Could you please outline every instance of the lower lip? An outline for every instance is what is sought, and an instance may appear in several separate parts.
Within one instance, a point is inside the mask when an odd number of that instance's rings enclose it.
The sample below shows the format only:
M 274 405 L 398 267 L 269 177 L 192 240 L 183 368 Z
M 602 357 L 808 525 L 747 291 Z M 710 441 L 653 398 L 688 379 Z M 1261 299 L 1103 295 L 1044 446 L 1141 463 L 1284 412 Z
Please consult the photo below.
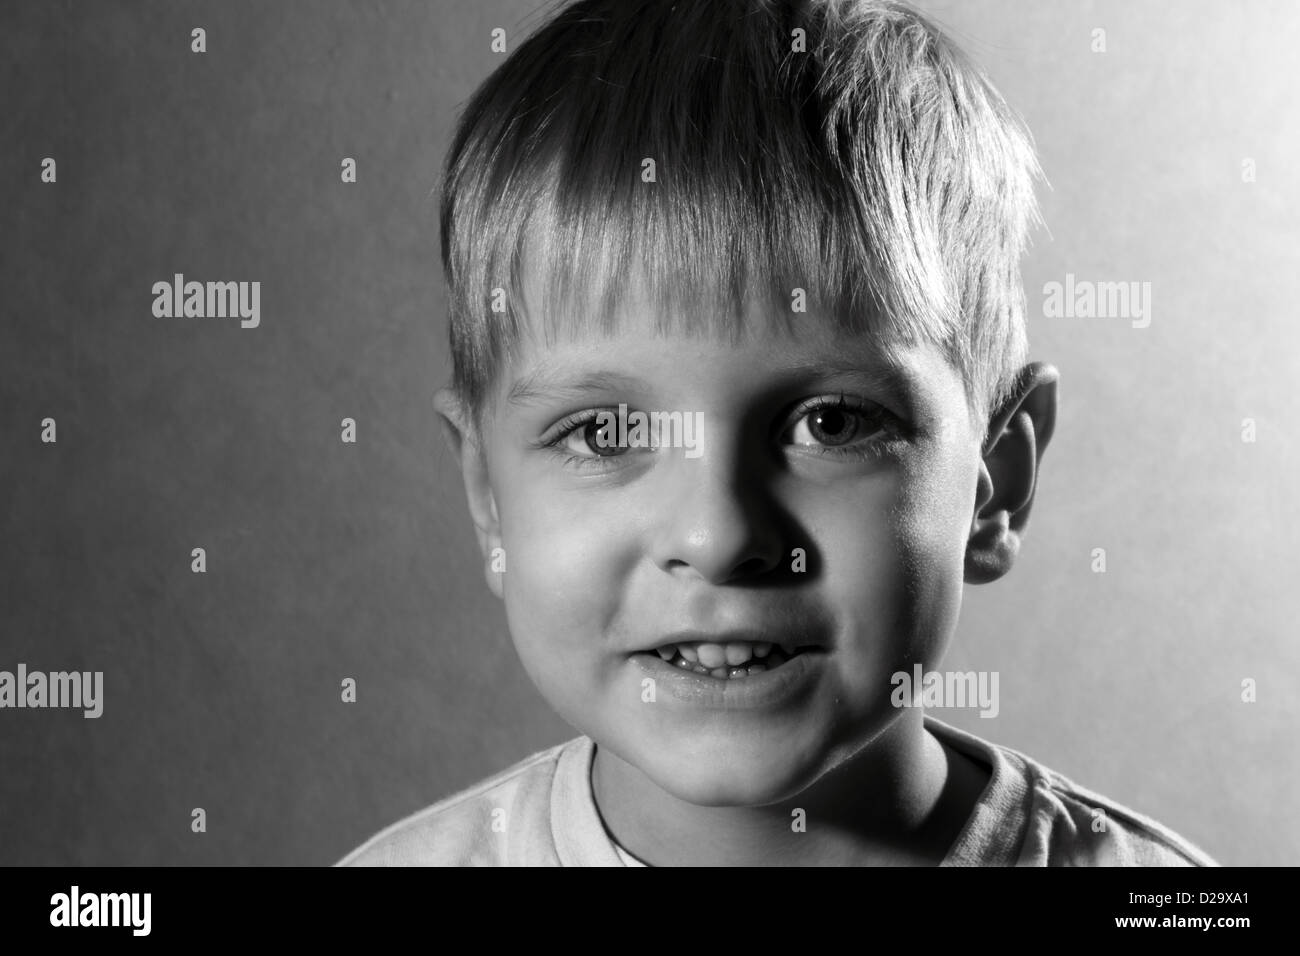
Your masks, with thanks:
M 633 655 L 632 660 L 648 677 L 654 678 L 656 689 L 672 700 L 706 709 L 729 710 L 770 707 L 788 703 L 807 693 L 815 684 L 820 672 L 825 651 L 807 648 L 778 667 L 755 674 L 736 678 L 716 678 L 685 669 L 664 661 L 655 653 Z

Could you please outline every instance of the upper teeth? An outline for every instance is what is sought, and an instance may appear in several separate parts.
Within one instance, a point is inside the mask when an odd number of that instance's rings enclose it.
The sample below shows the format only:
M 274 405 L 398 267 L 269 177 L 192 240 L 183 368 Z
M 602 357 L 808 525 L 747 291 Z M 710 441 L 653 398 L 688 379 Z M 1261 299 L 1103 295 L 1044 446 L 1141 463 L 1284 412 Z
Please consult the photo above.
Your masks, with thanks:
M 768 656 L 774 646 L 768 642 L 751 642 L 737 641 L 723 644 L 707 642 L 689 643 L 674 645 L 666 645 L 657 649 L 659 656 L 666 661 L 671 661 L 679 652 L 686 661 L 699 664 L 709 669 L 726 666 L 738 666 L 754 658 L 762 659 Z

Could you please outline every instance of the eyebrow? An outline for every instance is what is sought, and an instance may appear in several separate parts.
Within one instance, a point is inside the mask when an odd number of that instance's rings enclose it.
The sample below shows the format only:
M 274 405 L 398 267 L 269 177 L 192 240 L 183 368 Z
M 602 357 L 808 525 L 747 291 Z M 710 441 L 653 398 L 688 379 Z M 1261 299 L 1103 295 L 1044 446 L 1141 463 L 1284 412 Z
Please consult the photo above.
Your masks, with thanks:
M 821 377 L 849 376 L 866 382 L 869 389 L 890 397 L 909 406 L 913 404 L 917 391 L 913 377 L 906 367 L 890 359 L 881 358 L 876 360 L 856 361 L 840 359 L 777 366 L 776 372 L 791 379 Z
M 591 372 L 571 381 L 547 382 L 548 369 L 543 367 L 517 380 L 508 391 L 507 400 L 510 404 L 521 405 L 536 402 L 542 399 L 569 399 L 595 393 L 606 393 L 612 391 L 649 391 L 649 385 L 643 380 L 635 377 L 606 372 Z
M 507 402 L 513 405 L 524 405 L 554 399 L 571 400 L 594 394 L 624 391 L 651 392 L 650 384 L 638 377 L 594 370 L 569 380 L 548 381 L 549 368 L 544 366 L 522 377 L 513 384 L 507 394 Z M 831 359 L 817 362 L 778 365 L 772 371 L 784 380 L 795 381 L 803 378 L 849 376 L 866 382 L 870 389 L 884 394 L 911 407 L 916 392 L 912 378 L 904 366 L 884 359 L 868 362 L 854 362 L 841 359 Z

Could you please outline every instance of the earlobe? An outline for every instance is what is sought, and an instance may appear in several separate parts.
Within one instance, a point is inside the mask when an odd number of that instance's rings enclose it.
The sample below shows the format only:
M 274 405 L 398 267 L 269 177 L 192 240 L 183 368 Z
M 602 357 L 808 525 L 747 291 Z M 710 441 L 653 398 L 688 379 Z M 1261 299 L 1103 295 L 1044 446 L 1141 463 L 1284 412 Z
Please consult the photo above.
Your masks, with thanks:
M 1042 455 L 1053 434 L 1055 424 L 1058 371 L 1047 363 L 1031 363 L 1022 370 L 1014 393 L 992 417 L 977 480 L 975 507 L 965 558 L 965 581 L 974 584 L 986 583 L 1006 575 L 1016 560 L 1032 507 Z
M 965 582 L 972 584 L 981 584 L 990 582 L 1004 576 L 1012 567 L 1019 551 L 1020 535 L 1010 529 L 1009 514 L 1006 510 L 998 510 L 986 517 L 975 516 L 968 542 L 965 560 Z
M 503 573 L 493 568 L 500 559 L 501 538 L 499 517 L 487 461 L 478 432 L 468 413 L 451 390 L 443 388 L 435 395 L 435 407 L 444 439 L 459 465 L 469 508 L 484 565 L 485 575 L 489 587 L 499 598 L 503 596 L 502 581 Z

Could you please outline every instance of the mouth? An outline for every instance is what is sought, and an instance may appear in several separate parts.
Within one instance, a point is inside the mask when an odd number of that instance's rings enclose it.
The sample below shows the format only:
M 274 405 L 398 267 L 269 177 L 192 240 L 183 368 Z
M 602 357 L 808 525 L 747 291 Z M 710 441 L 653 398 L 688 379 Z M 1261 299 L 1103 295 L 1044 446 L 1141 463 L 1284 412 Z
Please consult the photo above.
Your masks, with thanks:
M 737 640 L 696 640 L 664 644 L 646 653 L 655 654 L 664 661 L 679 669 L 722 680 L 740 680 L 779 668 L 793 658 L 816 648 L 808 645 L 784 644 L 772 642 Z

